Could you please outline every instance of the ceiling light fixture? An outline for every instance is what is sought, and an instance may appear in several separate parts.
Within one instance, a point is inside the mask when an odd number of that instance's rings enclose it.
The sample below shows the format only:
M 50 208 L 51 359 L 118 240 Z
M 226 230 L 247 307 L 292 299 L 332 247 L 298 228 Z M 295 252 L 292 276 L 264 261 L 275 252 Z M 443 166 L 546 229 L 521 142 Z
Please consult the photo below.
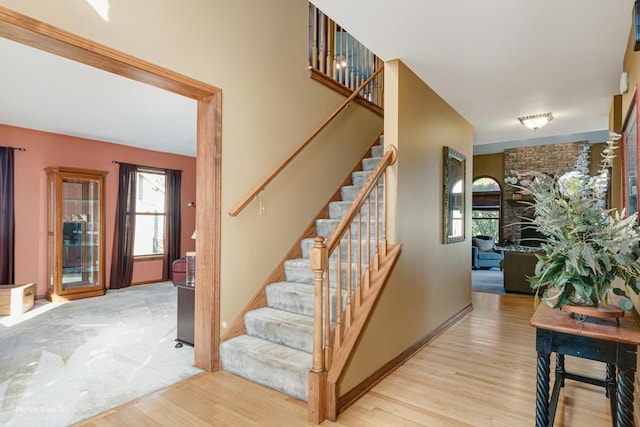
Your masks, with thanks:
M 543 127 L 549 122 L 554 119 L 552 115 L 549 111 L 548 113 L 543 113 L 526 116 L 520 117 L 518 119 L 524 126 L 535 131 L 540 128 Z

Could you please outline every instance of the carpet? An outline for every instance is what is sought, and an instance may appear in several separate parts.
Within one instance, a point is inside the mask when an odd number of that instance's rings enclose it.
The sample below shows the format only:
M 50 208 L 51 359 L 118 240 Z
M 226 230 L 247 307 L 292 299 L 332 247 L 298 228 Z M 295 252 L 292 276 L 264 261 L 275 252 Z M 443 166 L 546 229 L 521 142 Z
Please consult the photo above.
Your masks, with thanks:
M 66 426 L 203 372 L 193 366 L 193 347 L 175 348 L 177 291 L 170 281 L 153 284 L 108 291 L 105 296 L 52 304 L 39 299 L 34 308 L 21 316 L 0 317 L 0 394 L 0 426 Z

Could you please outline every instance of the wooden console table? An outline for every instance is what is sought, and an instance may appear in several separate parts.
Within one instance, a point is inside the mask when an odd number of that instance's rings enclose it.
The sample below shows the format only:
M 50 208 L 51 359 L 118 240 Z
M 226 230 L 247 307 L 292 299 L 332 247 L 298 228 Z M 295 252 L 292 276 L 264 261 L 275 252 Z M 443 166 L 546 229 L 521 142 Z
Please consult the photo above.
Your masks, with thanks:
M 633 410 L 634 388 L 634 378 L 636 369 L 637 347 L 640 342 L 640 329 L 633 318 L 629 315 L 619 319 L 619 323 L 614 319 L 588 318 L 584 323 L 572 317 L 569 313 L 556 309 L 551 309 L 546 303 L 542 302 L 530 320 L 530 325 L 536 328 L 537 371 L 536 384 L 536 427 L 547 427 L 553 425 L 560 388 L 563 387 L 566 379 L 579 381 L 604 387 L 611 406 L 612 424 L 619 427 L 634 426 Z M 607 363 L 606 379 L 599 379 L 571 373 L 565 370 L 564 359 L 565 355 L 578 357 Z M 556 352 L 555 380 L 551 399 L 549 395 L 550 375 L 550 356 L 552 352 Z

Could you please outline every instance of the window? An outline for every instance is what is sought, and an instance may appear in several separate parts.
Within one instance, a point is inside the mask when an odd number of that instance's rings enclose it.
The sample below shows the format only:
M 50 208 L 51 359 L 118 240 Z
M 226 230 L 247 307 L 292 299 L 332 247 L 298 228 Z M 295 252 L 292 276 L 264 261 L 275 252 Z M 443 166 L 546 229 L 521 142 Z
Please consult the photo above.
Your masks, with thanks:
M 137 174 L 135 233 L 134 252 L 134 256 L 139 257 L 147 257 L 158 256 L 164 254 L 164 226 L 166 213 L 165 212 L 165 174 L 162 172 L 148 170 L 144 171 L 140 170 Z
M 501 213 L 501 189 L 497 181 L 491 178 L 483 177 L 475 180 L 472 185 L 473 196 L 472 213 L 472 236 L 483 235 L 492 237 L 496 243 L 501 241 L 501 229 L 500 225 Z

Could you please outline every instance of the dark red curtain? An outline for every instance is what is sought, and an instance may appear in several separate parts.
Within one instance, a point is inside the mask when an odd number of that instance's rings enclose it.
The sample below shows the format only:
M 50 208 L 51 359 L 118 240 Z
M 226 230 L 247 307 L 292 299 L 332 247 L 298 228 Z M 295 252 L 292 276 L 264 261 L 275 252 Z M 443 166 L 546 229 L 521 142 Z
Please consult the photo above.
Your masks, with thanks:
M 165 235 L 162 280 L 169 280 L 171 277 L 173 261 L 181 257 L 181 177 L 182 171 L 178 170 L 165 170 Z
M 0 284 L 14 284 L 14 258 L 15 236 L 14 205 L 14 149 L 9 147 L 0 147 Z
M 135 228 L 135 218 L 137 175 L 137 166 L 131 164 L 119 163 L 119 182 L 112 257 L 110 280 L 109 289 L 115 289 L 124 288 L 131 285 L 133 273 Z

